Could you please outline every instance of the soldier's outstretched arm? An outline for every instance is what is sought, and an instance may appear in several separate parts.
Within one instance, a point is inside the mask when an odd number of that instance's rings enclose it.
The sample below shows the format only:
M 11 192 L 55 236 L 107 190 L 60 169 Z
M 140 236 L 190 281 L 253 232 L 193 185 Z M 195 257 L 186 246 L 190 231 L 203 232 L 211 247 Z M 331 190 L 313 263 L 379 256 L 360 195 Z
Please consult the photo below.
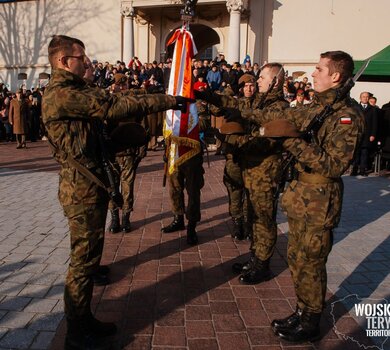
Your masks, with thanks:
M 151 94 L 153 95 L 131 96 L 112 96 L 108 110 L 105 119 L 115 119 L 119 120 L 124 119 L 128 119 L 132 117 L 136 118 L 141 115 L 148 114 L 175 108 L 177 105 L 177 99 L 173 96 L 161 94 Z
M 282 105 L 276 104 L 278 105 L 273 106 L 269 108 L 258 109 L 248 108 L 243 108 L 241 111 L 241 115 L 243 119 L 250 121 L 255 124 L 259 126 L 271 121 L 278 119 L 290 119 L 290 116 L 288 114 L 289 109 Z

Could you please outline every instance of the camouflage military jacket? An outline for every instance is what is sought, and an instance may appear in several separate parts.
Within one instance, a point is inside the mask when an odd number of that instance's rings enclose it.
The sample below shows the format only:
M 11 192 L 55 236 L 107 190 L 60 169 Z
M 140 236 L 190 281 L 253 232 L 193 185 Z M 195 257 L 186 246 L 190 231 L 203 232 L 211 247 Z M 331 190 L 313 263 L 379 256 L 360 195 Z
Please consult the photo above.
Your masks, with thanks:
M 65 161 L 67 154 L 71 157 L 98 176 L 103 176 L 100 161 L 98 134 L 95 124 L 99 125 L 103 121 L 107 122 L 125 120 L 134 121 L 143 115 L 171 108 L 175 105 L 175 97 L 156 94 L 152 96 L 144 95 L 142 97 L 111 95 L 103 89 L 96 87 L 90 87 L 84 80 L 73 74 L 64 70 L 59 69 L 52 71 L 50 82 L 45 91 L 42 102 L 42 118 L 48 134 L 48 138 L 55 147 L 53 151 L 55 159 L 61 164 L 59 191 L 59 201 L 64 206 L 78 204 L 93 204 L 106 197 L 106 192 Z
M 261 158 L 265 156 L 277 153 L 281 156 L 281 143 L 279 140 L 267 138 L 258 138 L 257 123 L 249 119 L 250 131 L 248 136 L 239 138 L 239 143 L 242 150 L 248 157 L 257 157 Z M 282 91 L 277 91 L 275 90 L 267 95 L 263 102 L 263 94 L 259 94 L 258 97 L 252 107 L 252 110 L 257 111 L 262 111 L 265 113 L 276 113 L 283 114 L 284 112 L 289 106 L 288 102 L 284 100 Z M 243 107 L 242 111 L 246 111 L 246 107 Z
M 282 199 L 282 206 L 290 217 L 304 220 L 309 224 L 324 226 L 330 228 L 336 227 L 340 219 L 343 191 L 343 184 L 340 177 L 346 170 L 352 161 L 354 153 L 360 141 L 364 128 L 364 119 L 356 104 L 349 97 L 333 106 L 335 112 L 326 119 L 313 142 L 309 143 L 302 139 L 298 138 L 287 139 L 283 145 L 296 159 L 296 168 L 299 173 L 298 179 L 291 182 Z M 336 89 L 330 89 L 321 94 L 317 94 L 312 104 L 296 109 L 292 108 L 287 110 L 283 117 L 294 122 L 302 132 L 310 122 L 325 106 L 333 101 L 335 97 Z M 304 179 L 303 175 L 310 178 L 322 178 L 322 180 L 308 181 Z

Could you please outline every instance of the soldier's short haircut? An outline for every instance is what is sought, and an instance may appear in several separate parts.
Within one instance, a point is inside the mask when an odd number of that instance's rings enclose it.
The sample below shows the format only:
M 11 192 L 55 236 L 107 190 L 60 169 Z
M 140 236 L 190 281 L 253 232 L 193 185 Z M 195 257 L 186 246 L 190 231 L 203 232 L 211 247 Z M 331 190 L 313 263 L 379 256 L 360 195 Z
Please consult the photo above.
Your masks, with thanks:
M 329 76 L 336 72 L 340 73 L 341 78 L 340 81 L 342 84 L 344 82 L 353 75 L 354 65 L 353 59 L 348 53 L 341 51 L 326 51 L 319 56 L 322 58 L 326 58 L 330 60 L 328 65 L 329 69 Z
M 276 62 L 272 62 L 266 64 L 261 67 L 261 70 L 265 68 L 269 68 L 272 72 L 273 74 L 277 75 L 278 83 L 278 87 L 280 90 L 283 86 L 285 78 L 285 72 L 283 67 L 282 64 Z
M 55 62 L 54 57 L 60 52 L 67 52 L 71 53 L 73 49 L 73 45 L 77 44 L 78 45 L 85 49 L 85 45 L 84 44 L 81 40 L 67 36 L 63 35 L 53 35 L 48 47 L 48 55 L 49 61 L 52 67 L 56 66 L 55 65 Z

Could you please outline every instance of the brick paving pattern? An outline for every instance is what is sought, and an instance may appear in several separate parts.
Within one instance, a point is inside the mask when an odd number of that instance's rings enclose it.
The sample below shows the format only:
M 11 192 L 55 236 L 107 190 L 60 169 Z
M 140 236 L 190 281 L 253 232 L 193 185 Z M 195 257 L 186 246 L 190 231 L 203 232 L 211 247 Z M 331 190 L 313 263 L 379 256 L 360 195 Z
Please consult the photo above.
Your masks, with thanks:
M 219 349 L 223 350 L 252 349 L 358 349 L 359 345 L 335 332 L 330 311 L 331 303 L 354 293 L 362 297 L 382 298 L 389 297 L 390 284 L 389 271 L 390 182 L 387 177 L 345 178 L 346 189 L 342 222 L 335 235 L 335 244 L 328 262 L 329 280 L 328 307 L 322 322 L 323 339 L 318 342 L 296 345 L 283 342 L 273 335 L 270 325 L 270 320 L 290 314 L 295 307 L 295 296 L 286 261 L 287 225 L 281 212 L 278 217 L 280 231 L 277 246 L 271 265 L 275 276 L 273 280 L 254 286 L 241 286 L 231 271 L 231 264 L 248 258 L 248 242 L 234 242 L 229 236 L 232 229 L 228 216 L 226 191 L 222 182 L 224 158 L 211 156 L 211 169 L 205 164 L 205 186 L 202 192 L 202 220 L 198 227 L 200 245 L 190 248 L 185 241 L 185 231 L 168 234 L 160 234 L 161 226 L 170 222 L 171 216 L 167 189 L 162 189 L 162 152 L 151 152 L 141 164 L 137 176 L 135 209 L 131 216 L 133 231 L 127 234 L 107 234 L 102 263 L 111 265 L 111 285 L 94 288 L 93 310 L 99 319 L 116 322 L 121 329 L 112 347 L 116 349 Z M 67 224 L 57 200 L 58 167 L 52 159 L 46 142 L 28 143 L 29 149 L 15 150 L 15 144 L 0 143 L 0 349 L 62 349 L 65 331 L 62 296 L 65 271 L 67 266 L 69 243 Z M 337 303 L 334 311 L 337 331 L 352 336 L 366 347 L 388 349 L 387 345 L 366 337 L 364 330 L 352 316 L 352 305 Z

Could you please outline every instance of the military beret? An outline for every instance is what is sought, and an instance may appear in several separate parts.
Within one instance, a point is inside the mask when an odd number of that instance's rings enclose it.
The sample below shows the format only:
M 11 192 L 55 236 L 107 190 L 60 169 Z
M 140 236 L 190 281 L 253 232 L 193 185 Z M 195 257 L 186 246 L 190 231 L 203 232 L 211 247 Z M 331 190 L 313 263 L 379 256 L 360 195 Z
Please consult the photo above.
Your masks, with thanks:
M 247 83 L 255 83 L 256 81 L 255 77 L 252 75 L 247 73 L 243 75 L 242 75 L 239 80 L 239 85 L 243 85 Z
M 126 75 L 121 73 L 118 73 L 114 75 L 114 83 L 120 85 L 118 84 L 122 84 L 126 82 L 127 80 L 127 79 Z

